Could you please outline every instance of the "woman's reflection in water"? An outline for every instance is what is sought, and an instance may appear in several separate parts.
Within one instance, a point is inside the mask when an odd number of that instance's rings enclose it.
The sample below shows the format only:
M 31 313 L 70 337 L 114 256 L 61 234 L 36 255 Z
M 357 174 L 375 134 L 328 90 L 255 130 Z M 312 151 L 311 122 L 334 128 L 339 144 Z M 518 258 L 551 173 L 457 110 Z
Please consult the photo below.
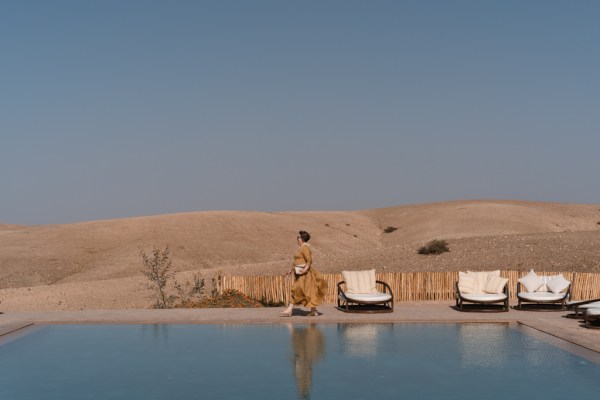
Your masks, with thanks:
M 291 332 L 292 346 L 292 360 L 298 393 L 298 398 L 304 400 L 310 399 L 310 393 L 312 381 L 312 370 L 313 364 L 319 361 L 325 353 L 325 337 L 321 331 L 314 325 L 304 326 L 294 326 L 288 323 L 288 328 Z

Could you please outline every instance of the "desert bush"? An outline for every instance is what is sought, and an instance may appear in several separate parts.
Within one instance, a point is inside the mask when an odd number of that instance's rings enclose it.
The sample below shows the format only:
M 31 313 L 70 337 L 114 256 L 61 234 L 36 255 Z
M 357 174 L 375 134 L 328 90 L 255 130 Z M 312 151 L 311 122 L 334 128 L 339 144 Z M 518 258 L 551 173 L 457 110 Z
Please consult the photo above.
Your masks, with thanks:
M 200 273 L 194 273 L 192 282 L 187 281 L 183 286 L 175 279 L 174 287 L 177 293 L 181 303 L 187 303 L 192 301 L 201 299 L 204 295 L 205 284 L 205 280 Z
M 219 269 L 216 273 L 212 278 L 211 283 L 211 297 L 213 298 L 217 297 L 221 292 L 222 294 L 222 279 L 223 271 Z
M 150 281 L 149 287 L 155 291 L 156 299 L 154 307 L 160 309 L 169 308 L 177 298 L 177 296 L 167 294 L 167 285 L 169 281 L 174 275 L 168 245 L 162 251 L 154 246 L 150 257 L 142 249 L 140 252 L 144 268 L 142 272 Z
M 259 300 L 259 303 L 264 307 L 279 307 L 286 306 L 286 304 L 284 301 L 280 301 L 266 300 L 265 298 L 261 298 L 261 300 Z
M 428 255 L 435 254 L 435 255 L 450 251 L 448 245 L 448 243 L 444 240 L 433 240 L 418 249 L 418 254 Z
M 163 251 L 154 247 L 151 255 L 147 255 L 144 251 L 140 250 L 141 255 L 144 268 L 141 272 L 150 280 L 148 287 L 153 290 L 156 301 L 153 305 L 153 308 L 161 309 L 174 308 L 186 308 L 205 307 L 200 304 L 216 304 L 220 302 L 226 302 L 227 299 L 242 302 L 239 298 L 230 293 L 223 298 L 222 291 L 222 270 L 217 270 L 211 279 L 210 297 L 205 294 L 206 285 L 204 277 L 198 272 L 194 273 L 191 281 L 187 281 L 183 284 L 175 279 L 175 274 L 173 270 L 168 245 Z
M 389 233 L 393 232 L 398 229 L 398 228 L 391 226 L 389 226 L 383 230 L 385 234 L 386 233 Z

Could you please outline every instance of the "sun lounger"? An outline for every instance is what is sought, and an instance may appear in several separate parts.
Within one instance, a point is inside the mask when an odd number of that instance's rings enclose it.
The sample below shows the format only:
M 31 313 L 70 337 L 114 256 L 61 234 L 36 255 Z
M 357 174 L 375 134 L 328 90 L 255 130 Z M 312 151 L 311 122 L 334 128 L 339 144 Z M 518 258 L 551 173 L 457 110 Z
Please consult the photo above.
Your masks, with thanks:
M 575 312 L 566 316 L 572 318 L 583 318 L 583 312 L 588 308 L 600 308 L 600 299 L 590 299 L 592 300 L 575 301 L 571 301 L 567 302 L 567 308 L 571 309 Z
M 567 303 L 570 297 L 571 289 L 571 283 L 562 276 L 562 274 L 550 276 L 538 276 L 532 269 L 528 274 L 519 279 L 517 286 L 517 292 L 518 304 L 517 309 L 522 310 L 528 309 L 533 310 L 563 310 L 567 308 Z M 523 307 L 524 304 L 532 305 L 536 307 Z
M 509 303 L 508 279 L 500 277 L 500 270 L 495 271 L 473 272 L 459 272 L 459 278 L 455 285 L 455 289 L 456 309 L 463 311 L 470 311 L 474 310 L 487 311 L 509 311 Z M 465 303 L 473 303 L 466 308 Z
M 366 271 L 342 271 L 343 280 L 337 284 L 338 296 L 337 305 L 340 310 L 346 312 L 360 312 L 365 313 L 388 312 L 392 312 L 394 303 L 392 290 L 388 284 L 375 278 L 375 270 L 368 270 Z
M 585 323 L 585 327 L 588 328 L 600 329 L 600 307 L 593 307 L 591 308 L 586 308 L 583 313 L 583 315 Z

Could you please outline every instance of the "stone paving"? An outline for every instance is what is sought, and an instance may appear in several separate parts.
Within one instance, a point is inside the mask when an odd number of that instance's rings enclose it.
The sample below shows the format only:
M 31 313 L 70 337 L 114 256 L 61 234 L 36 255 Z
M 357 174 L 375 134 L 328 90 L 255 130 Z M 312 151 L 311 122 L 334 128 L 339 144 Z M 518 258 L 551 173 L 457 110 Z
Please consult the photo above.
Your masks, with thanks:
M 308 311 L 299 308 L 295 309 L 293 317 L 280 317 L 279 312 L 283 308 L 233 309 L 182 309 L 160 310 L 139 309 L 121 310 L 96 310 L 49 312 L 8 312 L 0 315 L 0 336 L 8 335 L 35 324 L 184 324 L 231 324 L 254 323 L 267 324 L 290 323 L 409 323 L 477 323 L 481 322 L 518 323 L 587 349 L 600 354 L 600 330 L 586 329 L 580 320 L 565 318 L 569 311 L 520 311 L 512 309 L 508 312 L 493 313 L 485 312 L 458 312 L 447 303 L 421 302 L 396 304 L 394 313 L 378 314 L 367 314 L 345 313 L 338 310 L 332 305 L 324 305 L 318 308 L 323 314 L 317 317 L 308 317 Z

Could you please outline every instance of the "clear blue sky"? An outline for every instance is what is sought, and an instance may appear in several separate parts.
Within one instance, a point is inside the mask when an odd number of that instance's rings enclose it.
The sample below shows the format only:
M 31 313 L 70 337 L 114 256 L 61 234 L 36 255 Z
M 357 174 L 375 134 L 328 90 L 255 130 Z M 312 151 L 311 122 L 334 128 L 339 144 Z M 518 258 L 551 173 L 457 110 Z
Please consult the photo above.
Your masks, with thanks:
M 246 1 L 0 1 L 0 223 L 29 224 L 60 223 L 199 210 L 345 210 L 460 199 L 496 198 L 600 204 L 600 1 Z

